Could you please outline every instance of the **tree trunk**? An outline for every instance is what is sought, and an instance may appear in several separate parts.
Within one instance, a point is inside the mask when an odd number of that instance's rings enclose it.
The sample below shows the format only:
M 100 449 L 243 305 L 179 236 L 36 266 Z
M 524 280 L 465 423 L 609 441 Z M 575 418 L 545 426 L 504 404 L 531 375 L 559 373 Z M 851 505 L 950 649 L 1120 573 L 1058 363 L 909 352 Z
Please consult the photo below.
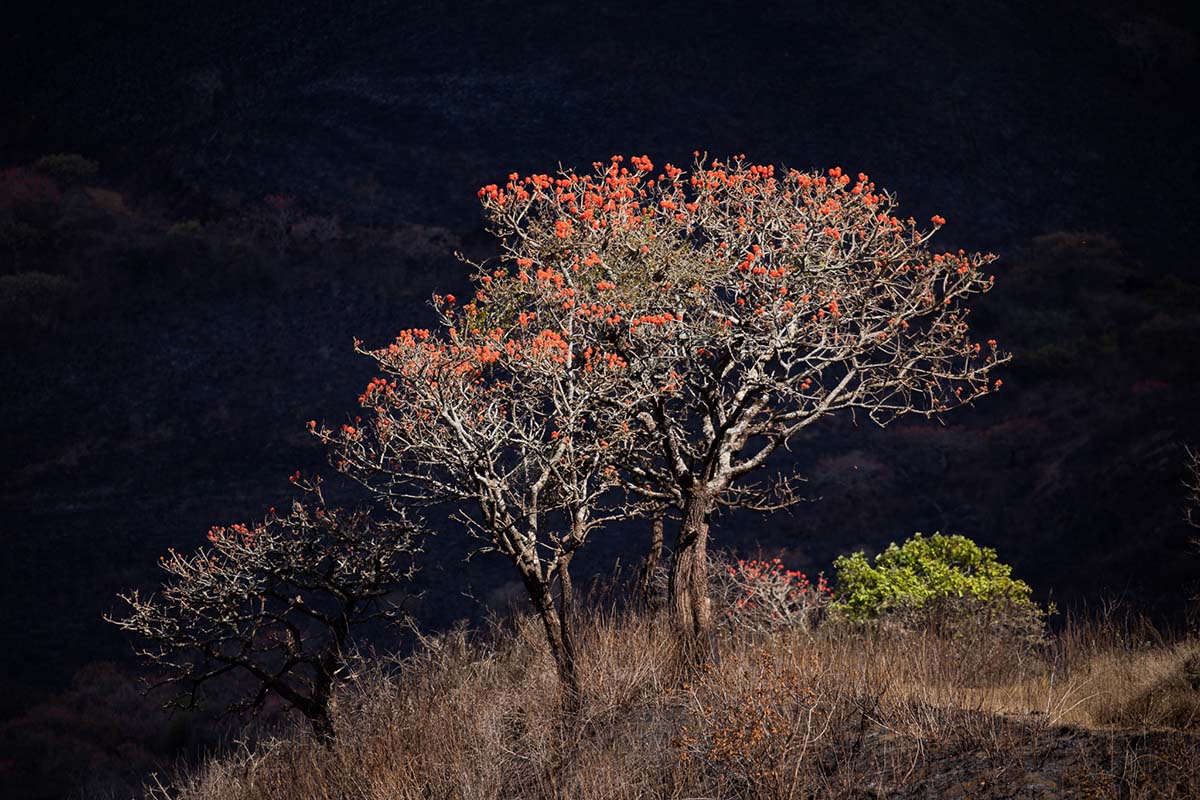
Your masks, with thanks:
M 685 501 L 680 529 L 677 538 L 669 585 L 669 614 L 686 661 L 697 663 L 702 662 L 713 655 L 711 651 L 712 618 L 710 601 L 708 596 L 707 545 L 709 518 L 713 503 L 707 494 L 697 494 Z
M 332 747 L 335 741 L 335 733 L 331 717 L 328 710 L 328 706 L 314 704 L 313 708 L 306 715 L 315 734 L 322 745 L 326 747 Z
M 559 615 L 560 635 L 563 645 L 563 659 L 566 665 L 569 679 L 563 683 L 566 690 L 564 708 L 570 713 L 578 712 L 582 699 L 581 688 L 578 677 L 574 632 L 576 619 L 576 597 L 569 570 L 573 553 L 561 557 L 558 569 L 560 588 L 560 600 Z
M 344 666 L 345 658 L 344 653 L 349 637 L 349 626 L 357 600 L 351 599 L 346 602 L 332 627 L 332 640 L 327 644 L 316 665 L 316 672 L 310 697 L 310 707 L 304 711 L 318 737 L 325 746 L 332 746 L 335 736 L 330 709 L 338 671 Z
M 580 688 L 575 662 L 573 641 L 568 627 L 569 621 L 564 614 L 560 614 L 554 599 L 551 584 L 531 575 L 522 575 L 531 600 L 540 619 L 555 662 L 563 694 L 564 706 L 569 709 L 577 708 L 580 695 Z M 565 585 L 570 586 L 569 575 Z M 574 593 L 568 589 L 568 594 Z
M 653 580 L 662 556 L 664 520 L 661 514 L 654 519 L 652 528 L 651 545 L 644 562 L 639 587 L 640 595 L 645 607 L 652 611 L 657 610 L 660 600 L 654 593 Z

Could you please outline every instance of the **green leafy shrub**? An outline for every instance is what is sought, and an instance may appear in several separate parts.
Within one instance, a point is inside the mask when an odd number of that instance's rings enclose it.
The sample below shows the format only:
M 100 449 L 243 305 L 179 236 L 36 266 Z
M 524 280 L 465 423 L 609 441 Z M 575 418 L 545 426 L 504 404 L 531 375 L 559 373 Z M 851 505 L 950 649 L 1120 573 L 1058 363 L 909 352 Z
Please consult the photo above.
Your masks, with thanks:
M 1011 566 L 999 562 L 994 549 L 981 547 L 964 536 L 936 534 L 927 538 L 918 533 L 901 545 L 892 544 L 871 563 L 862 552 L 838 558 L 834 563 L 837 589 L 830 610 L 830 621 L 877 634 L 931 636 L 947 645 L 940 651 L 948 660 L 947 665 L 966 685 L 986 685 L 1011 678 L 1047 642 L 1046 618 L 1054 609 L 1041 607 L 1031 599 L 1032 589 L 1024 582 L 1011 577 Z
M 874 618 L 893 609 L 921 607 L 945 598 L 966 597 L 986 602 L 997 601 L 1030 602 L 1031 589 L 1025 582 L 1011 578 L 1011 567 L 999 562 L 995 549 L 981 547 L 964 536 L 936 534 L 927 538 L 918 533 L 901 545 L 892 544 L 871 563 L 862 551 L 835 560 L 838 592 L 834 606 L 854 620 Z
M 995 549 L 982 547 L 964 536 L 936 534 L 927 538 L 917 533 L 902 545 L 892 544 L 871 563 L 861 551 L 835 560 L 837 593 L 832 607 L 837 614 L 854 623 L 884 618 L 906 628 L 924 627 L 951 636 L 960 636 L 981 625 L 1009 630 L 1016 638 L 1041 639 L 1046 613 L 1031 598 L 1031 586 L 1011 577 L 1012 567 L 999 561 Z

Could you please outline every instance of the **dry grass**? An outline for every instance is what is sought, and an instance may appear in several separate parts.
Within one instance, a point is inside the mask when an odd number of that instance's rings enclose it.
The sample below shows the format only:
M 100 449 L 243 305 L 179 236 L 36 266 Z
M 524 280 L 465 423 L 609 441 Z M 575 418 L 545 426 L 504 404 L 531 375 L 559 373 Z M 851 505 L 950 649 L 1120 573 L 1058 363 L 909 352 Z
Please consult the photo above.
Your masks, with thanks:
M 1004 648 L 977 637 L 966 645 L 929 636 L 856 632 L 826 626 L 813 633 L 758 635 L 726 630 L 720 643 L 721 662 L 688 675 L 677 668 L 663 621 L 648 615 L 599 613 L 579 630 L 585 700 L 578 718 L 559 713 L 554 670 L 534 621 L 523 617 L 479 634 L 461 630 L 429 638 L 404 661 L 364 663 L 337 698 L 337 743 L 326 749 L 301 730 L 208 763 L 149 795 L 194 800 L 477 798 L 919 797 L 1172 797 L 1200 793 L 1200 644 L 1193 640 L 1147 644 L 1114 626 L 1073 626 L 1042 648 Z
M 1064 717 L 1064 721 L 1092 728 L 1200 730 L 1200 642 L 1194 638 L 1165 641 L 1151 630 L 1135 635 L 1119 630 L 1106 636 L 1084 627 L 1079 633 L 1068 629 L 1060 639 L 1065 645 L 1061 659 L 1065 668 L 1081 686 L 1084 696 Z

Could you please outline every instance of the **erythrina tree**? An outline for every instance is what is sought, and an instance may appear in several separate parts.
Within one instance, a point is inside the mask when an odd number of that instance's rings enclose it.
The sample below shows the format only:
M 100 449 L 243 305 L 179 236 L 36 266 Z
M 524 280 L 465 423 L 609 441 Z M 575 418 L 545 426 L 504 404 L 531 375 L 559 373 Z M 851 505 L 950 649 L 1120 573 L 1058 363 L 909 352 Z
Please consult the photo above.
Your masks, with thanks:
M 477 274 L 477 299 L 460 307 L 454 295 L 434 297 L 441 321 L 437 330 L 406 330 L 384 349 L 358 351 L 374 358 L 382 375 L 373 379 L 359 399 L 367 417 L 336 429 L 310 424 L 329 446 L 336 467 L 391 501 L 452 505 L 455 518 L 485 544 L 480 549 L 499 552 L 515 565 L 541 622 L 570 707 L 581 699 L 572 634 L 574 594 L 569 564 L 594 530 L 631 512 L 611 460 L 632 438 L 630 409 L 638 407 L 637 384 L 623 378 L 624 360 L 612 351 L 581 345 L 570 289 L 559 272 L 513 275 L 499 270 Z M 491 288 L 505 286 L 494 300 Z
M 554 272 L 568 282 L 581 344 L 617 353 L 628 366 L 621 373 L 627 395 L 640 398 L 637 427 L 645 445 L 616 453 L 629 492 L 676 509 L 680 519 L 669 583 L 669 611 L 684 644 L 698 644 L 711 628 L 706 555 L 710 514 L 720 504 L 763 509 L 787 505 L 798 498 L 788 478 L 764 488 L 750 482 L 793 437 L 835 412 L 862 413 L 881 425 L 907 413 L 933 416 L 971 402 L 1001 385 L 988 374 L 1008 358 L 993 341 L 978 344 L 969 337 L 964 300 L 993 286 L 984 269 L 994 255 L 930 252 L 928 240 L 945 221 L 935 215 L 930 231 L 895 216 L 896 199 L 860 173 L 855 180 L 837 168 L 821 174 L 749 164 L 740 156 L 724 163 L 697 155 L 691 175 L 668 163 L 658 174 L 646 156 L 594 164 L 590 175 L 564 169 L 555 175 L 510 176 L 506 184 L 485 186 L 479 193 L 490 227 L 503 244 L 503 260 L 530 275 Z
M 107 620 L 148 640 L 137 652 L 165 674 L 165 680 L 182 688 L 173 704 L 188 708 L 197 702 L 201 688 L 211 680 L 240 673 L 254 681 L 255 693 L 234 706 L 234 710 L 258 710 L 270 695 L 277 695 L 307 717 L 316 733 L 326 741 L 334 736 L 329 704 L 339 674 L 345 665 L 353 627 L 375 619 L 398 619 L 403 613 L 395 595 L 413 574 L 422 529 L 404 516 L 376 520 L 367 510 L 346 510 L 327 507 L 319 480 L 305 481 L 297 473 L 291 480 L 303 490 L 309 501 L 294 500 L 289 513 L 277 514 L 273 508 L 262 523 L 212 527 L 208 535 L 210 546 L 186 555 L 172 549 L 159 563 L 169 577 L 159 594 L 144 598 L 136 591 L 120 596 L 128 606 L 128 615 Z

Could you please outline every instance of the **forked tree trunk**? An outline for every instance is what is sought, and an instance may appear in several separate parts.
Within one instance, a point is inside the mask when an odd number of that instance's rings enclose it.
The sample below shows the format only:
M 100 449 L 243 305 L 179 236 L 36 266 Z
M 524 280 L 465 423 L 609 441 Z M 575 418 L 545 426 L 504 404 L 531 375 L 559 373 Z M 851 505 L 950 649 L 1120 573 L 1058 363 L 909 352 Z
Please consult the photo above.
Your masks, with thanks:
M 670 576 L 668 605 L 671 621 L 684 657 L 688 662 L 699 663 L 711 657 L 712 612 L 708 594 L 707 555 L 707 541 L 709 518 L 713 504 L 712 499 L 705 494 L 691 496 L 685 503 Z

